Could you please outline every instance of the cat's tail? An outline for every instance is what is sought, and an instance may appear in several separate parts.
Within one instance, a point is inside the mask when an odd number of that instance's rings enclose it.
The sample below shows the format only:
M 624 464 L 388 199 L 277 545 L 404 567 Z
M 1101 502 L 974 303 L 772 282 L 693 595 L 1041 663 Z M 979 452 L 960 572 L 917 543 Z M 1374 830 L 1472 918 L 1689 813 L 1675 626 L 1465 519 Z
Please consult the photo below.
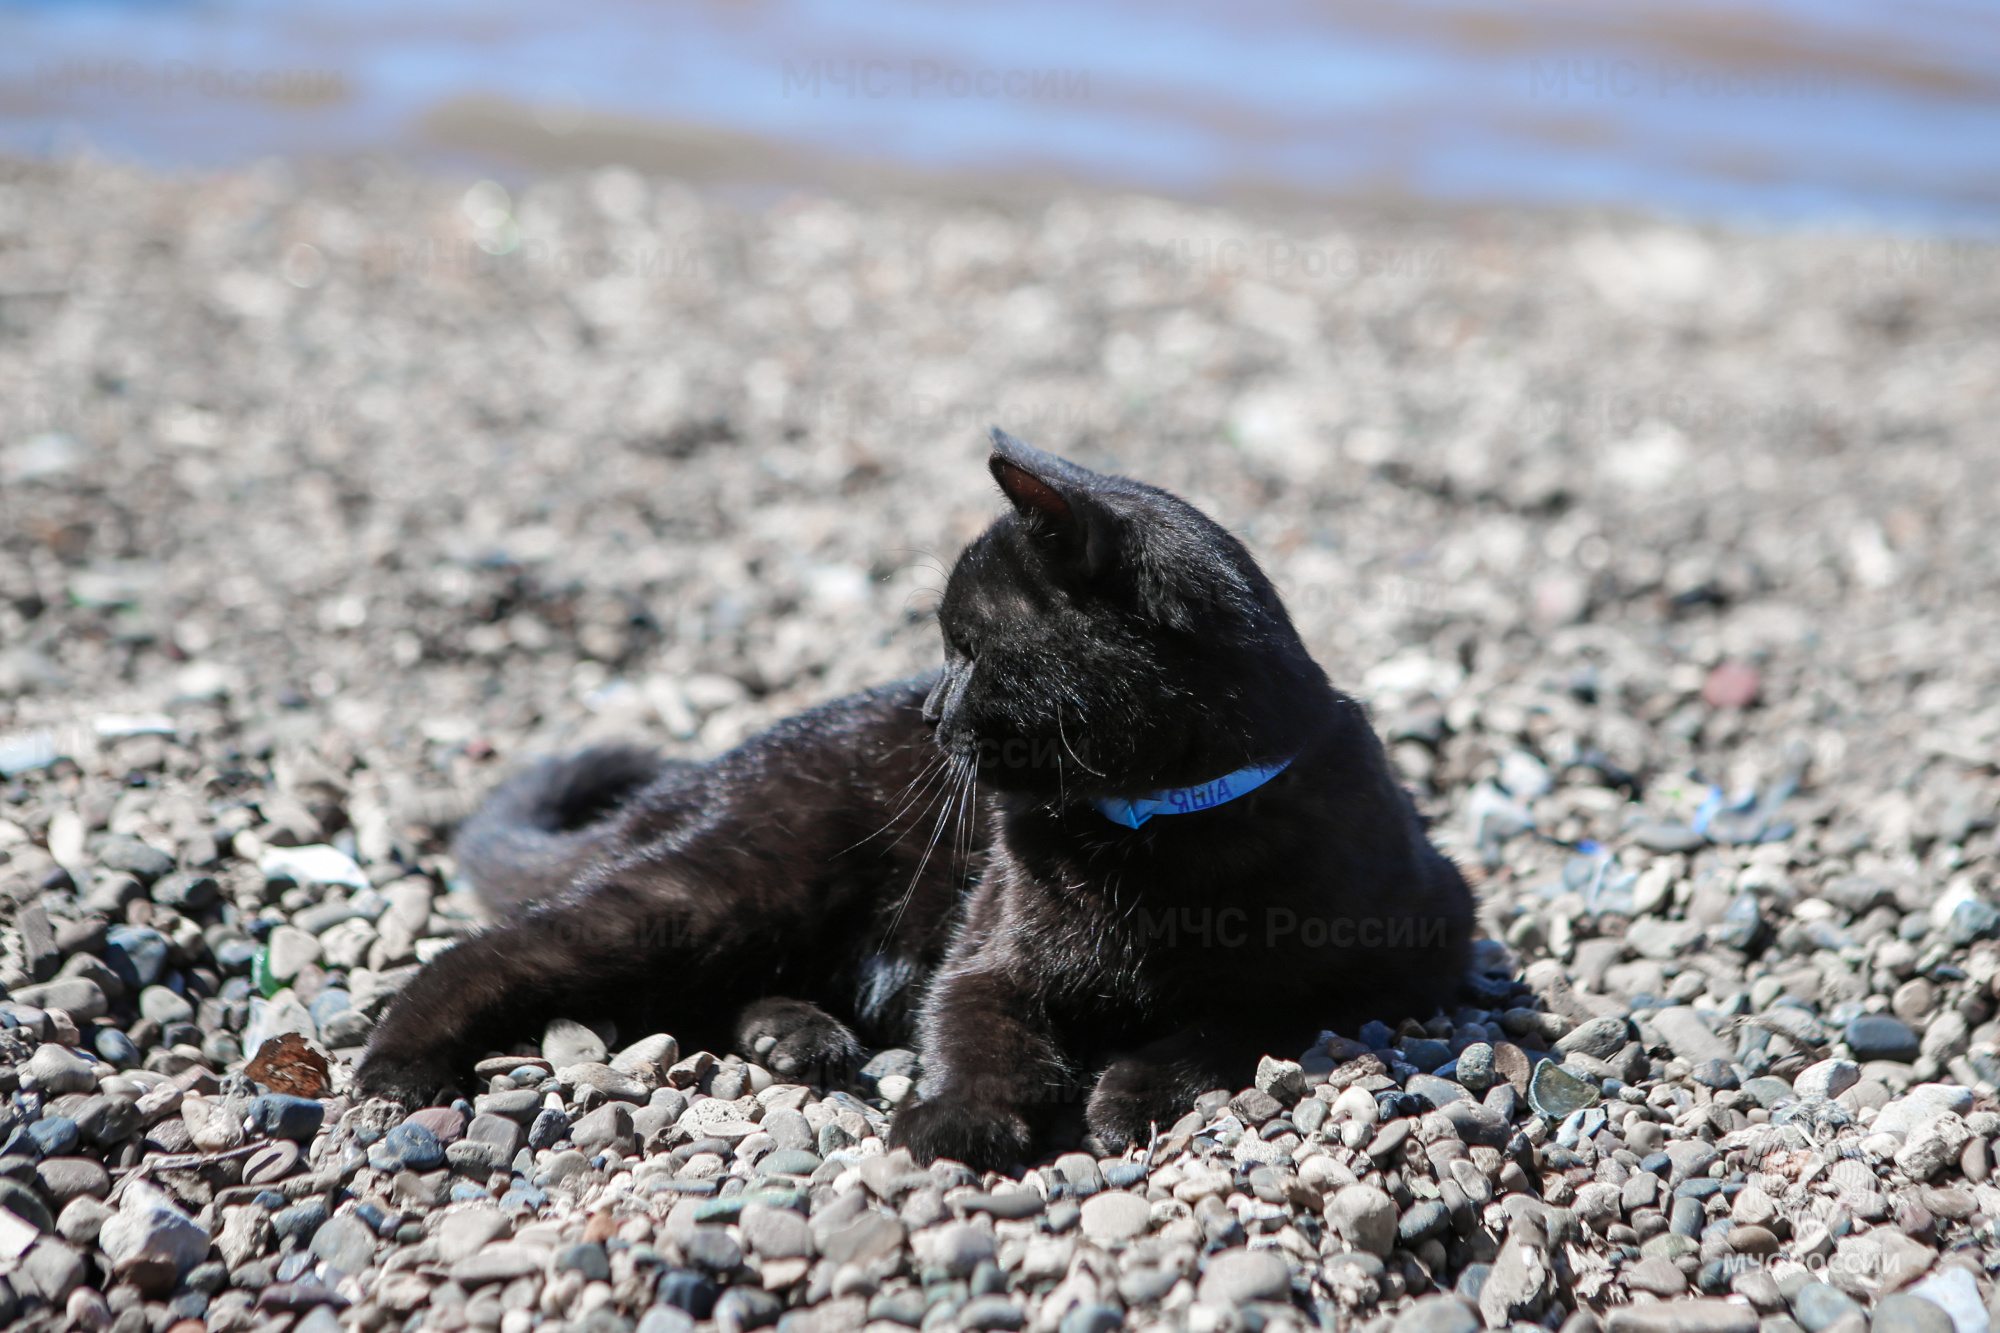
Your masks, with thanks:
M 532 902 L 559 893 L 613 844 L 616 814 L 628 800 L 669 766 L 656 752 L 637 746 L 613 745 L 593 748 L 566 758 L 546 760 L 503 783 L 458 829 L 453 849 L 459 867 L 491 914 L 501 918 Z

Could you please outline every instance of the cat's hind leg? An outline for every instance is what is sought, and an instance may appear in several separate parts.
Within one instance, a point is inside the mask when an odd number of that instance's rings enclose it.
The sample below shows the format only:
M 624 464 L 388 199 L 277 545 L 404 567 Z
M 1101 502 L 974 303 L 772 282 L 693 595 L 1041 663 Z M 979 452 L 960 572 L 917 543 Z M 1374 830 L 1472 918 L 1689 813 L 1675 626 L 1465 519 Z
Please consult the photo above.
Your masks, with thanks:
M 854 1032 L 845 1024 L 809 1002 L 782 997 L 767 997 L 745 1006 L 738 1019 L 735 1034 L 736 1052 L 789 1080 L 836 1086 L 850 1083 L 861 1062 L 861 1046 Z

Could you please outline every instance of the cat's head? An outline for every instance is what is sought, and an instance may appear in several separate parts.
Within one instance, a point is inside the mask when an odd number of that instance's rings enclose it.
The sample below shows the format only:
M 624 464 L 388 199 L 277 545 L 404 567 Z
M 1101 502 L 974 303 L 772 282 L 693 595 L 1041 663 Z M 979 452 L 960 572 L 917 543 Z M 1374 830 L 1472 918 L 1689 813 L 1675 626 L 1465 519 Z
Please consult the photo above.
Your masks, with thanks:
M 944 671 L 924 710 L 947 754 L 977 762 L 979 781 L 1004 791 L 1075 797 L 1126 796 L 1211 780 L 1246 765 L 1288 757 L 1319 726 L 1334 696 L 1299 640 L 1275 590 L 1239 541 L 1188 503 L 1158 488 L 1121 477 L 1102 475 L 1037 450 L 995 429 L 989 469 L 1014 507 L 964 550 L 949 578 L 938 613 L 946 651 Z

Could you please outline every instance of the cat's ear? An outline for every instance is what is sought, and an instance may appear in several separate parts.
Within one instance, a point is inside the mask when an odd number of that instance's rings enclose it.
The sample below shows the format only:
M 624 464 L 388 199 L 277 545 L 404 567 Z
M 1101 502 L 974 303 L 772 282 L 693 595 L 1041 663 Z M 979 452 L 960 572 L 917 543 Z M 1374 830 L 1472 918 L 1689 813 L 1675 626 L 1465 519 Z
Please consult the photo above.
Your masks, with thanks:
M 1062 550 L 1090 577 L 1099 574 L 1115 560 L 1117 541 L 1114 521 L 1089 493 L 1090 472 L 1029 446 L 994 426 L 991 433 L 994 450 L 989 460 L 990 471 L 1021 517 L 1054 536 Z

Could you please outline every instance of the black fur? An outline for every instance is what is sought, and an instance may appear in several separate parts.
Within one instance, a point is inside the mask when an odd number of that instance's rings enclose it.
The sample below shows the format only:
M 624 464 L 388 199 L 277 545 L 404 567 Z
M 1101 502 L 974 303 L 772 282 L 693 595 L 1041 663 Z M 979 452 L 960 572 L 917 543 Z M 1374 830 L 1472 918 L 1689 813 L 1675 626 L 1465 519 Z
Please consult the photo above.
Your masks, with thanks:
M 454 849 L 461 870 L 470 878 L 488 909 L 500 917 L 571 883 L 592 862 L 612 849 L 613 815 L 621 805 L 667 766 L 655 752 L 637 746 L 599 746 L 568 758 L 547 760 L 497 789 L 459 829 Z
M 830 704 L 785 722 L 706 765 L 670 765 L 635 790 L 650 762 L 634 750 L 542 768 L 505 787 L 462 837 L 465 866 L 496 902 L 531 904 L 506 923 L 445 953 L 413 981 L 379 1026 L 359 1075 L 364 1088 L 419 1101 L 450 1087 L 482 1053 L 531 1035 L 551 1016 L 614 1017 L 627 1031 L 673 1031 L 686 1049 L 736 1049 L 788 1076 L 838 1077 L 868 1044 L 917 1040 L 924 1062 L 919 1101 L 896 1114 L 890 1135 L 924 1160 L 944 1155 L 984 1167 L 1022 1162 L 1074 1107 L 1104 1144 L 1116 1147 L 1178 1117 L 1201 1091 L 1244 1086 L 1262 1053 L 1296 1054 L 1323 1028 L 1430 1013 L 1456 993 L 1469 945 L 1472 900 L 1458 872 L 1431 847 L 1360 706 L 1334 690 L 1300 643 L 1274 590 L 1240 542 L 1165 491 L 1055 460 L 996 431 L 991 469 L 1014 508 L 966 549 L 939 608 L 946 652 L 942 671 Z M 1254 792 L 1197 813 L 1159 815 L 1135 831 L 1110 821 L 1090 801 L 1203 783 L 1246 766 L 1290 759 L 1289 768 Z

